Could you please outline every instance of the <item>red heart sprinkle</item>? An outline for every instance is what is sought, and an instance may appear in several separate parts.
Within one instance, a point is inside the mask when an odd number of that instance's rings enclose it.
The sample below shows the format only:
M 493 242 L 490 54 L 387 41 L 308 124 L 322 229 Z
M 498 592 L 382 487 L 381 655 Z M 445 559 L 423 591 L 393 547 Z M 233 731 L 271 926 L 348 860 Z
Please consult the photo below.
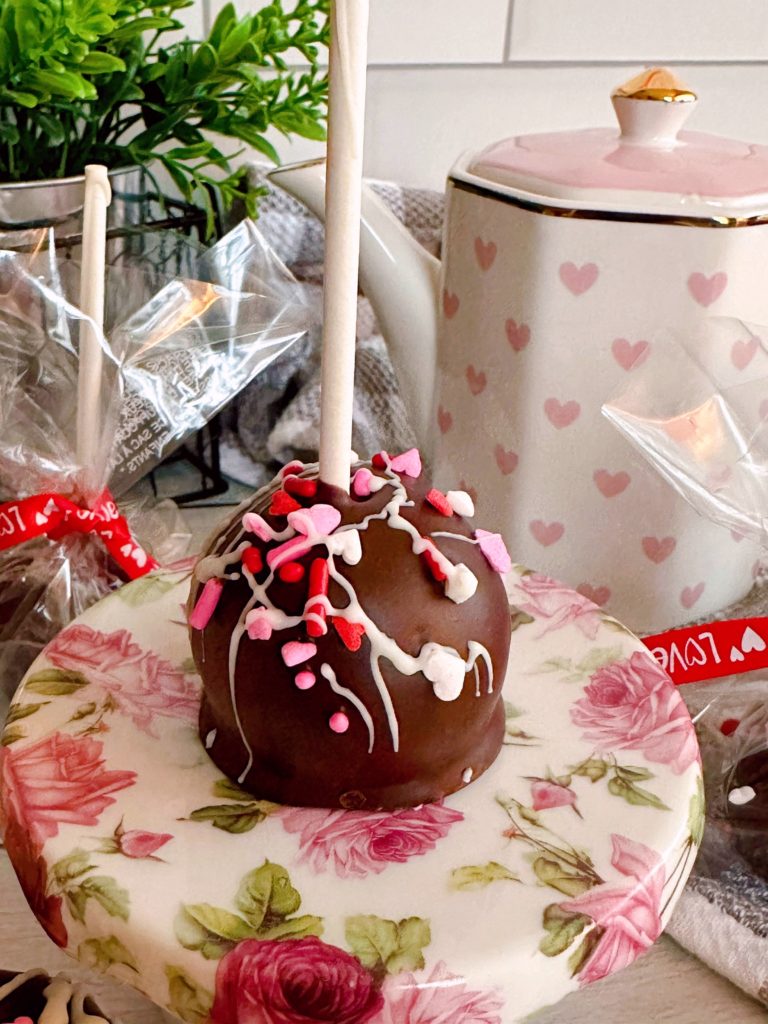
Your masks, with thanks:
M 277 490 L 273 495 L 269 510 L 269 514 L 277 516 L 287 516 L 290 512 L 298 510 L 301 506 L 297 501 L 283 490 Z
M 444 572 L 430 547 L 424 550 L 421 554 L 435 580 L 442 582 L 448 578 L 445 572 Z
M 389 454 L 383 451 L 372 456 L 371 462 L 374 467 L 380 469 L 386 469 L 389 459 Z
M 306 498 L 311 498 L 315 496 L 317 492 L 318 484 L 317 480 L 301 478 L 292 475 L 286 477 L 283 484 L 284 488 L 289 494 Z
M 723 735 L 728 736 L 732 735 L 738 727 L 740 723 L 740 720 L 734 718 L 730 718 L 725 720 L 721 723 L 720 730 Z
M 426 495 L 426 501 L 430 504 L 440 513 L 444 516 L 449 517 L 453 515 L 453 509 L 445 494 L 436 488 L 432 488 Z
M 254 575 L 261 571 L 263 567 L 263 561 L 261 552 L 257 547 L 249 546 L 242 553 L 241 558 L 243 565 Z
M 288 562 L 281 566 L 278 572 L 278 576 L 283 582 L 290 583 L 295 583 L 300 581 L 305 575 L 305 570 L 304 566 L 296 562 Z
M 359 650 L 362 644 L 362 638 L 365 633 L 365 626 L 359 623 L 350 622 L 345 619 L 337 617 L 332 618 L 333 625 L 342 641 L 348 650 L 355 652 Z

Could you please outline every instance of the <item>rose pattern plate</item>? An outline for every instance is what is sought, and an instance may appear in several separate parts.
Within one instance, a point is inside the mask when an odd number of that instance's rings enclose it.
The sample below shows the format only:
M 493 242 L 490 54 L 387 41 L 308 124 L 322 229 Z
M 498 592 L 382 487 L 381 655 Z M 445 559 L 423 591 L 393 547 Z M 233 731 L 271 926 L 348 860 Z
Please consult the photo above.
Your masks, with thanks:
M 286 808 L 254 798 L 220 776 L 196 737 L 199 682 L 191 662 L 183 609 L 189 582 L 186 571 L 154 573 L 109 596 L 62 632 L 30 669 L 14 700 L 0 750 L 2 808 L 6 845 L 28 901 L 51 938 L 82 962 L 128 982 L 189 1024 L 509 1024 L 630 963 L 659 937 L 690 870 L 701 837 L 703 806 L 699 755 L 693 728 L 682 699 L 640 641 L 584 597 L 541 575 L 518 569 L 507 581 L 514 629 L 506 696 L 507 742 L 495 765 L 471 786 L 441 803 L 393 813 Z

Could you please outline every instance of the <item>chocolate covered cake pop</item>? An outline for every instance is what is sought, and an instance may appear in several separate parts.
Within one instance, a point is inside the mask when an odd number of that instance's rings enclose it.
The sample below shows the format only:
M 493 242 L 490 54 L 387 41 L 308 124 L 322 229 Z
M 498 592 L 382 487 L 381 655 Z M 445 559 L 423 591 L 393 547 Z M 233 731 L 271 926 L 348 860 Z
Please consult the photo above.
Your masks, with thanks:
M 318 481 L 316 468 L 293 463 L 233 516 L 215 536 L 197 565 L 189 603 L 192 651 L 204 684 L 199 733 L 213 761 L 231 778 L 260 798 L 294 805 L 392 810 L 439 799 L 479 777 L 497 758 L 505 731 L 501 693 L 510 642 L 510 616 L 501 574 L 511 567 L 501 536 L 473 528 L 464 517 L 473 515 L 472 499 L 463 491 L 440 493 L 425 481 L 416 450 L 391 458 L 382 452 L 371 464 L 352 466 L 350 494 Z

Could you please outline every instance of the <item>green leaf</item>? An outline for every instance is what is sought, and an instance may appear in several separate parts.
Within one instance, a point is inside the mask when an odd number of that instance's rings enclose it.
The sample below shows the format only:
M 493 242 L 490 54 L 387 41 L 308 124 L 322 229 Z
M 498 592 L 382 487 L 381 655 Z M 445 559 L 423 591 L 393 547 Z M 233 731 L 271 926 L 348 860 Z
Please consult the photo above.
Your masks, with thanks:
M 88 939 L 81 943 L 78 949 L 78 959 L 88 966 L 98 971 L 104 972 L 115 966 L 125 966 L 138 974 L 138 966 L 133 955 L 117 937 L 113 935 L 108 937 Z
M 81 849 L 76 849 L 67 856 L 54 863 L 49 871 L 60 888 L 64 888 L 71 882 L 94 870 L 94 866 L 90 864 L 90 853 Z
M 40 702 L 29 704 L 13 704 L 10 708 L 6 720 L 6 726 L 32 715 L 50 702 Z
M 232 834 L 240 834 L 248 832 L 265 819 L 270 812 L 264 809 L 258 802 L 249 804 L 227 805 L 212 805 L 196 809 L 189 816 L 189 820 L 199 822 L 208 821 L 216 828 Z
M 310 935 L 319 936 L 323 934 L 324 928 L 322 918 L 311 915 L 303 915 L 298 917 L 286 919 L 271 927 L 259 929 L 258 937 L 262 939 L 269 939 L 300 938 Z
M 693 843 L 698 846 L 702 843 L 705 821 L 705 797 L 702 777 L 699 774 L 696 781 L 696 791 L 692 796 L 689 803 L 688 824 L 688 829 Z
M 533 863 L 533 869 L 537 877 L 542 883 L 571 898 L 577 897 L 592 887 L 593 883 L 589 878 L 577 872 L 569 871 L 557 861 L 540 855 Z
M 300 893 L 292 886 L 289 874 L 284 867 L 265 860 L 264 865 L 250 872 L 243 878 L 235 899 L 236 906 L 243 914 L 253 929 L 259 930 L 263 925 L 269 927 L 298 911 L 301 905 Z
M 504 706 L 505 719 L 508 720 L 519 717 L 525 713 L 509 701 L 505 699 L 503 702 Z
M 0 739 L 0 745 L 7 747 L 20 740 L 26 738 L 26 733 L 20 726 L 15 726 L 10 728 L 5 728 Z
M 654 778 L 653 773 L 645 768 L 630 766 L 619 766 L 617 765 L 614 770 L 616 775 L 631 782 L 644 781 Z
M 611 794 L 621 798 L 633 806 L 647 806 L 662 810 L 671 810 L 654 794 L 617 775 L 608 782 L 608 789 Z
M 223 799 L 251 803 L 253 802 L 253 796 L 238 786 L 238 785 L 227 778 L 217 780 L 214 784 L 213 789 L 214 795 Z M 271 805 L 276 808 L 278 805 Z M 196 669 L 191 670 L 196 672 Z
M 557 904 L 551 904 L 545 908 L 543 916 L 543 925 L 548 934 L 539 942 L 539 949 L 545 956 L 552 957 L 557 956 L 566 950 L 593 920 L 586 915 L 567 911 Z
M 188 1024 L 204 1024 L 208 1021 L 213 1001 L 213 995 L 190 978 L 182 968 L 172 965 L 165 965 L 165 974 L 168 981 L 169 999 L 167 1007 L 171 1012 Z
M 569 957 L 567 962 L 571 977 L 575 977 L 584 967 L 600 941 L 605 931 L 603 927 L 593 927 L 585 936 L 584 940 Z
M 200 82 L 209 77 L 215 69 L 217 65 L 217 54 L 215 49 L 209 43 L 204 43 L 199 46 L 194 55 L 189 67 L 187 76 L 189 82 L 194 83 Z
M 589 675 L 608 665 L 612 664 L 621 659 L 622 649 L 619 645 L 612 647 L 597 647 L 592 649 L 575 667 L 578 672 Z
M 519 877 L 504 866 L 494 861 L 490 861 L 481 865 L 465 866 L 455 869 L 451 873 L 450 888 L 461 891 L 470 891 L 484 888 L 496 881 L 520 881 Z
M 591 758 L 571 769 L 573 775 L 589 778 L 592 783 L 596 783 L 604 778 L 609 768 L 609 763 L 601 759 Z
M 130 895 L 128 891 L 120 886 L 113 878 L 102 876 L 91 876 L 81 883 L 80 887 L 85 894 L 87 898 L 93 898 L 102 906 L 109 916 L 119 918 L 127 922 L 129 918 Z
M 80 672 L 51 668 L 46 668 L 28 677 L 24 685 L 24 691 L 46 696 L 64 696 L 73 694 L 88 684 L 88 680 Z
M 511 622 L 511 631 L 513 632 L 522 626 L 532 623 L 536 620 L 527 613 L 514 606 L 510 606 Z
M 182 947 L 186 949 L 200 952 L 205 959 L 212 960 L 220 959 L 236 945 L 235 941 L 225 939 L 210 932 L 197 921 L 182 907 L 177 914 L 174 923 L 174 932 L 177 940 Z
M 174 588 L 175 583 L 161 575 L 148 574 L 133 582 L 118 589 L 117 594 L 124 603 L 131 607 L 138 607 L 158 600 Z
M 81 924 L 85 924 L 85 915 L 88 897 L 81 887 L 78 886 L 66 891 L 64 895 L 66 900 L 67 906 L 72 917 Z
M 572 671 L 572 663 L 571 659 L 560 657 L 554 657 L 544 662 L 535 670 L 535 674 L 541 674 L 557 672 L 568 672 Z
M 348 918 L 345 923 L 345 936 L 348 947 L 364 966 L 380 977 L 387 973 L 393 974 L 424 968 L 423 948 L 431 943 L 431 932 L 429 922 L 421 918 L 415 917 L 404 919 L 399 922 L 383 919 L 373 915 L 362 915 Z
M 89 702 L 84 704 L 80 704 L 68 721 L 72 722 L 79 721 L 90 716 L 96 712 L 97 706 L 96 702 Z
M 255 936 L 255 930 L 238 916 L 224 909 L 215 907 L 209 904 L 184 905 L 185 912 L 203 928 L 212 935 L 236 942 Z
M 81 73 L 92 74 L 104 74 L 116 72 L 121 72 L 126 70 L 126 66 L 123 60 L 115 55 L 104 52 L 92 51 L 78 63 L 78 69 Z

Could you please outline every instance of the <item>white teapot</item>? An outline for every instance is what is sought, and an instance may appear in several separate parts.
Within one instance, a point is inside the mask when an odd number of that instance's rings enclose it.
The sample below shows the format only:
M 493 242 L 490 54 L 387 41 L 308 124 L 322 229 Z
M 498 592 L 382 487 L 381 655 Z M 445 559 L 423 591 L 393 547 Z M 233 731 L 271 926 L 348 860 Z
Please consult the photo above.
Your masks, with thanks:
M 729 315 L 768 324 L 768 148 L 680 129 L 696 105 L 696 97 L 668 72 L 656 69 L 642 73 L 612 96 L 620 127 L 514 137 L 460 158 L 449 175 L 443 264 L 430 257 L 371 191 L 364 196 L 361 267 L 362 288 L 374 305 L 392 354 L 411 419 L 439 486 L 462 486 L 476 493 L 479 516 L 503 533 L 515 560 L 563 579 L 640 631 L 651 631 L 707 614 L 743 596 L 751 586 L 757 554 L 748 542 L 699 517 L 631 448 L 601 414 L 602 403 L 620 394 L 642 364 L 650 370 L 665 328 L 692 331 L 709 315 Z M 322 217 L 324 184 L 322 161 L 278 169 L 271 178 Z M 736 382 L 765 369 L 759 345 L 737 336 L 722 351 Z

